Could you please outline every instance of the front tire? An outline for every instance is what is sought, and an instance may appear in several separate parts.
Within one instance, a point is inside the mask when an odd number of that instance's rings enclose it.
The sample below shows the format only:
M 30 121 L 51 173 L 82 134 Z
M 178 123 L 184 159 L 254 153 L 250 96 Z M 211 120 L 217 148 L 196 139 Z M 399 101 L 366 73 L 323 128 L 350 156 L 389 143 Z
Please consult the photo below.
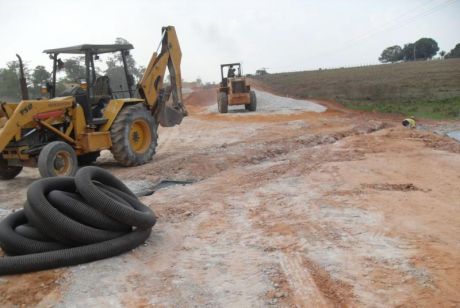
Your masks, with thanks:
M 228 111 L 228 98 L 227 94 L 223 92 L 219 92 L 218 101 L 218 109 L 220 113 L 227 113 Z
M 7 160 L 3 158 L 3 157 L 0 153 L 0 179 L 3 180 L 9 180 L 14 178 L 22 171 L 23 167 L 21 166 L 9 166 Z
M 73 148 L 68 144 L 64 142 L 60 141 L 55 141 L 46 145 L 40 152 L 38 159 L 38 166 L 39 172 L 42 177 L 69 176 L 74 176 L 78 169 L 78 163 L 76 154 Z
M 144 164 L 150 161 L 155 153 L 157 142 L 157 124 L 149 111 L 141 104 L 125 106 L 117 116 L 110 130 L 112 142 L 111 152 L 116 160 L 125 166 L 132 166 Z

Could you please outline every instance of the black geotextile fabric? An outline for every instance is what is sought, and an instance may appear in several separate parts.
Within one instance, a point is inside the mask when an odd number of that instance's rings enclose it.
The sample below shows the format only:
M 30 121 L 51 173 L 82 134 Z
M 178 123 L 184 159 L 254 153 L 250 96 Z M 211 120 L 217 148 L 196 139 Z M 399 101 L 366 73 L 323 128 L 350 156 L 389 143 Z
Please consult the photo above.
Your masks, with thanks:
M 157 219 L 151 209 L 140 202 L 136 196 L 119 180 L 110 173 L 101 168 L 91 167 L 80 168 L 75 177 L 60 177 L 40 179 L 31 184 L 27 191 L 27 199 L 23 209 L 15 212 L 0 222 L 0 246 L 8 256 L 0 258 L 0 275 L 17 274 L 79 264 L 115 256 L 133 249 L 143 243 L 149 236 Z

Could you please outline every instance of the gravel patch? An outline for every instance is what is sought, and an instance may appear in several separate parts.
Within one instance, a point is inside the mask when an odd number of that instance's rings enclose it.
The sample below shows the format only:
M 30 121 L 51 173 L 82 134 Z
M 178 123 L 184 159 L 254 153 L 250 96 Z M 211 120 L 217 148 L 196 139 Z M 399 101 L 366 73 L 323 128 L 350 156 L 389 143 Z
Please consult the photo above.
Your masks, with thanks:
M 257 99 L 257 107 L 256 114 L 291 114 L 299 112 L 315 112 L 320 113 L 326 111 L 327 108 L 319 104 L 306 100 L 293 99 L 293 98 L 277 96 L 267 92 L 255 90 Z M 229 106 L 228 113 L 235 113 L 241 115 L 250 115 L 255 113 L 253 112 L 249 112 L 245 110 L 243 105 L 238 105 L 236 106 Z M 208 107 L 208 111 L 212 113 L 218 113 L 217 103 Z
M 460 141 L 460 131 L 453 131 L 448 133 L 447 132 L 447 136 L 449 136 L 449 137 L 454 139 L 458 141 Z

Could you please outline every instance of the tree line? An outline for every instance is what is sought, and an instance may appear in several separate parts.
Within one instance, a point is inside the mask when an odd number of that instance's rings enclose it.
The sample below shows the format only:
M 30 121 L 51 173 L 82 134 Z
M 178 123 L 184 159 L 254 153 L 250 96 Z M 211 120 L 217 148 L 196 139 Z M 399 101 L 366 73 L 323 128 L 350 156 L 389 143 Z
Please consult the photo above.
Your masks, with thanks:
M 391 46 L 384 49 L 379 57 L 379 61 L 383 63 L 392 63 L 402 61 L 406 62 L 407 61 L 424 60 L 431 59 L 438 53 L 439 49 L 438 43 L 434 39 L 430 38 L 421 38 L 413 43 L 407 43 L 402 47 L 398 45 Z M 444 51 L 439 52 L 439 55 L 443 58 L 460 58 L 460 42 L 448 53 Z
M 21 99 L 21 94 L 19 82 L 19 64 L 17 60 L 7 62 L 6 67 L 0 69 L 0 101 L 17 101 Z M 58 94 L 66 89 L 69 84 L 79 83 L 86 76 L 84 56 L 76 56 L 65 59 L 65 64 L 63 70 L 65 75 L 57 80 L 56 85 L 56 93 Z M 96 68 L 96 74 L 99 76 L 105 75 L 110 78 L 112 87 L 117 87 L 112 90 L 120 90 L 120 85 L 126 86 L 126 78 L 122 63 L 122 57 L 118 52 L 108 57 L 105 63 L 107 67 L 103 70 Z M 26 78 L 30 98 L 34 99 L 41 96 L 40 89 L 43 83 L 51 79 L 51 73 L 44 66 L 39 65 L 34 68 L 30 68 L 24 64 L 24 74 Z M 141 78 L 146 68 L 137 65 L 131 54 L 126 57 L 128 69 L 137 81 Z M 128 41 L 122 38 L 116 38 L 115 44 L 129 44 Z

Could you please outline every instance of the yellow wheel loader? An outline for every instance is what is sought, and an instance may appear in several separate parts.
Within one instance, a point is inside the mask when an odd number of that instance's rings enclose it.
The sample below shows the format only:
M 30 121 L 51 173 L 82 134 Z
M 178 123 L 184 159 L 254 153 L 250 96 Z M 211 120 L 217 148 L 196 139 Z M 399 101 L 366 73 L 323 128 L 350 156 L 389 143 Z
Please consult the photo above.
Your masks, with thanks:
M 95 161 L 102 150 L 110 149 L 115 159 L 124 166 L 131 166 L 143 164 L 151 160 L 157 144 L 157 131 L 158 125 L 169 127 L 180 124 L 183 118 L 187 113 L 182 101 L 180 64 L 182 55 L 174 26 L 162 27 L 161 50 L 154 53 L 142 78 L 136 86 L 127 66 L 127 56 L 133 47 L 129 44 L 99 45 L 84 45 L 46 50 L 53 62 L 53 70 L 51 79 L 44 88 L 47 98 L 29 100 L 24 97 L 20 103 L 0 103 L 0 179 L 12 179 L 21 172 L 23 166 L 38 167 L 40 173 L 43 177 L 56 176 L 70 176 L 75 174 L 79 164 L 85 164 Z M 57 71 L 65 65 L 59 56 L 63 54 L 76 54 L 85 57 L 85 76 L 80 85 L 72 87 L 57 95 L 56 82 Z M 100 54 L 119 53 L 123 62 L 126 87 L 119 90 L 112 90 L 108 76 L 97 76 L 94 63 Z M 169 72 L 170 80 L 168 87 L 162 86 L 167 68 Z
M 256 111 L 257 105 L 256 94 L 247 83 L 246 78 L 242 74 L 241 64 L 238 63 L 221 64 L 221 80 L 218 92 L 218 109 L 220 113 L 228 113 L 228 105 L 244 105 L 247 111 Z M 225 76 L 224 70 L 227 69 L 226 78 Z

